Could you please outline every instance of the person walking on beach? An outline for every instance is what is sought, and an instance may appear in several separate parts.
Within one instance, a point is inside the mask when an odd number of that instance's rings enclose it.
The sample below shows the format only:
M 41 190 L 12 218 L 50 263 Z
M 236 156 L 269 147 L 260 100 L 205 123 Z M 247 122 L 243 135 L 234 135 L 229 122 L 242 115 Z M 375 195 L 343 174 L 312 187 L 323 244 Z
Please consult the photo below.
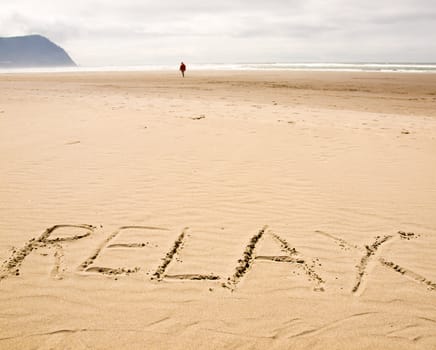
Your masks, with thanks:
M 179 70 L 180 69 L 182 76 L 183 78 L 184 76 L 184 74 L 186 70 L 186 65 L 182 62 L 181 62 L 180 66 Z

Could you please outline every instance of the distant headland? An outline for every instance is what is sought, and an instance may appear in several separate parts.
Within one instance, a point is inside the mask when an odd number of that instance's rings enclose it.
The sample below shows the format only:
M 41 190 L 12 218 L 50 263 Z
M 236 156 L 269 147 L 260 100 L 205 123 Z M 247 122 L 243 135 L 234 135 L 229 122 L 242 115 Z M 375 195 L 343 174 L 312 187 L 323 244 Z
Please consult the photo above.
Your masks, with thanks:
M 77 65 L 75 63 L 65 50 L 46 38 L 40 35 L 27 35 L 29 36 L 9 37 L 0 37 L 0 68 L 15 68 L 38 67 L 73 67 Z

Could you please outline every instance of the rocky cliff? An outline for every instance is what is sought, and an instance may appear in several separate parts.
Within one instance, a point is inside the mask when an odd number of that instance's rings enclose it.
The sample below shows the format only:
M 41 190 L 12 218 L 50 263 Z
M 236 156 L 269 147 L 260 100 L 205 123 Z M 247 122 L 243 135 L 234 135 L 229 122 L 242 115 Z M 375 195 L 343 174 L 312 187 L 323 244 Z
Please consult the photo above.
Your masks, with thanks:
M 66 51 L 46 38 L 40 35 L 28 35 L 30 36 L 10 37 L 4 38 L 0 37 L 0 67 L 5 68 L 43 67 L 76 66 L 74 62 L 66 52 Z

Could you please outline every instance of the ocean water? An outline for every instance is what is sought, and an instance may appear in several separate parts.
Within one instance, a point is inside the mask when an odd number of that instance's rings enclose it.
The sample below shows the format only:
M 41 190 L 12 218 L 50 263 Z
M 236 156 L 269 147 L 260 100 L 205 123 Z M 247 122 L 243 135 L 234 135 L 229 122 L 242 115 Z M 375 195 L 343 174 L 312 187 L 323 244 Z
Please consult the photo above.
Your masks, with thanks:
M 196 63 L 190 64 L 188 61 L 187 65 L 189 70 L 245 70 L 243 71 L 270 70 L 305 71 L 334 71 L 357 72 L 399 72 L 422 73 L 436 73 L 436 63 L 234 63 L 230 64 L 226 63 L 216 63 L 208 64 Z M 153 64 L 130 66 L 88 66 L 70 67 L 40 68 L 34 68 L 0 69 L 0 73 L 17 73 L 68 72 L 108 72 L 141 71 L 178 70 L 178 62 L 173 65 L 161 65 Z

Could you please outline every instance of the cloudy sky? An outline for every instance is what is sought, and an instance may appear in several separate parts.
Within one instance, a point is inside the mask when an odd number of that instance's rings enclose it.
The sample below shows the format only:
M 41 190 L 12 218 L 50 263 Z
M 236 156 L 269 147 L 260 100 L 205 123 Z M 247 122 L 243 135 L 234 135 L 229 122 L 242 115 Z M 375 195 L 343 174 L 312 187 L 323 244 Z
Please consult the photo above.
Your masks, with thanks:
M 109 65 L 169 64 L 182 60 L 200 63 L 329 61 L 340 62 L 360 61 L 391 62 L 436 62 L 436 0 L 218 0 L 54 0 L 4 0 L 0 8 L 0 36 L 12 36 L 38 33 L 46 36 L 66 49 L 77 63 L 84 66 Z

